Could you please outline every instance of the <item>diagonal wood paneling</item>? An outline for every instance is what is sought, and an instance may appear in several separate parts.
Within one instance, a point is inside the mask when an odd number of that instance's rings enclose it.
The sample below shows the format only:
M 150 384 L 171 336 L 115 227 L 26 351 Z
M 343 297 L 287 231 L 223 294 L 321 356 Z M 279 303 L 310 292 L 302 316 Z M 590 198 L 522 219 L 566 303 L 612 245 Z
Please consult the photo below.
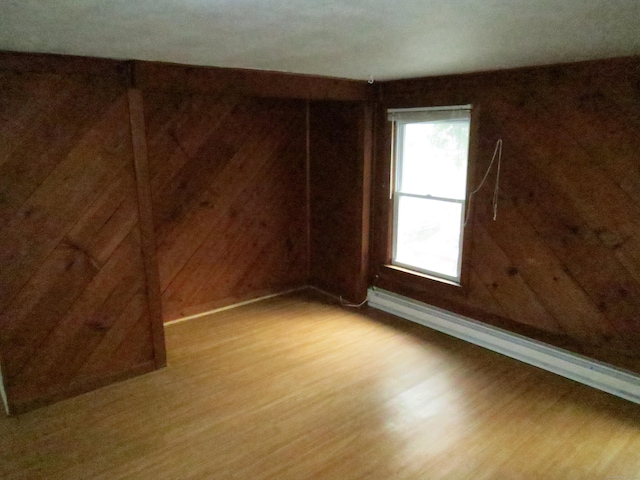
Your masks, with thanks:
M 112 380 L 154 368 L 154 354 L 140 243 L 139 221 L 126 90 L 114 67 L 113 74 L 99 77 L 45 72 L 0 71 L 0 265 L 0 353 L 11 409 L 16 412 L 99 386 Z
M 481 107 L 477 172 L 485 173 L 497 138 L 504 139 L 504 161 L 501 176 L 498 221 L 492 221 L 490 203 L 495 174 L 489 177 L 489 185 L 475 197 L 472 223 L 473 249 L 465 259 L 471 266 L 473 280 L 464 293 L 443 290 L 434 295 L 429 285 L 383 271 L 379 284 L 571 349 L 640 372 L 640 214 L 640 89 L 640 60 L 632 58 L 562 66 L 387 83 L 382 88 L 385 107 L 474 103 Z M 376 264 L 384 264 L 385 209 L 382 194 L 378 192 L 376 212 Z M 383 139 L 379 151 L 379 172 L 384 182 L 386 155 L 386 122 L 380 122 Z
M 243 97 L 164 93 L 148 91 L 144 95 L 154 218 L 164 319 L 170 320 L 260 295 L 306 284 L 305 103 L 300 101 L 272 100 Z

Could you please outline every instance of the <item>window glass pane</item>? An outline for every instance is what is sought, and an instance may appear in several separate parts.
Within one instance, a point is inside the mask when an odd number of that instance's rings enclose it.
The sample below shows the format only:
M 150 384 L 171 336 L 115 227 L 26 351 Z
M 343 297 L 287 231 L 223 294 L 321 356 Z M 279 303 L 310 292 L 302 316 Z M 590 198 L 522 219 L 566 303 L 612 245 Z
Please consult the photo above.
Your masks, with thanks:
M 410 197 L 400 195 L 398 199 L 396 240 L 394 263 L 399 263 L 455 278 L 459 277 L 458 265 L 459 263 L 462 204 L 458 203 Z
M 401 160 L 398 164 L 401 170 L 398 174 L 399 183 L 398 187 L 400 192 L 424 195 L 429 195 L 446 198 L 465 199 L 469 131 L 469 119 L 461 120 L 444 120 L 428 122 L 400 124 L 400 128 L 404 128 Z

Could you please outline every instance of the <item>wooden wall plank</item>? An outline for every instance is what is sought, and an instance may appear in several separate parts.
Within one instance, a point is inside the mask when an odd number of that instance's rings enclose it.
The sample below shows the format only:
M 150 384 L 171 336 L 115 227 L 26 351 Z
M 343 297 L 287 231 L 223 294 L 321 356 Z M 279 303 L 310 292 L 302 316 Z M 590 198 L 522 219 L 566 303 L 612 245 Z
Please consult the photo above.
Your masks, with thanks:
M 131 128 L 131 134 L 137 187 L 138 209 L 140 224 L 141 244 L 146 282 L 146 286 L 153 341 L 154 360 L 158 368 L 166 365 L 166 356 L 159 277 L 153 220 L 146 137 L 143 100 L 141 92 L 137 89 L 129 88 L 127 93 Z
M 124 97 L 114 97 L 113 106 L 101 118 L 100 122 L 81 139 L 60 164 L 41 184 L 11 216 L 10 220 L 0 233 L 0 259 L 5 266 L 0 273 L 0 309 L 6 306 L 11 297 L 10 292 L 21 288 L 37 266 L 42 263 L 76 221 L 78 210 L 84 209 L 90 203 L 86 200 L 110 183 L 125 161 L 117 143 L 107 144 L 107 132 L 118 131 Z M 123 141 L 123 136 L 117 135 L 117 142 Z M 15 177 L 13 181 L 20 183 L 20 177 Z
M 513 152 L 521 158 L 517 172 L 505 169 L 505 194 L 543 238 L 545 243 L 564 261 L 564 268 L 582 287 L 610 323 L 621 323 L 617 328 L 630 323 L 640 307 L 640 292 L 634 279 L 615 256 L 614 249 L 602 242 L 593 227 L 588 224 L 576 209 L 571 199 L 560 187 L 553 184 L 544 169 L 527 161 L 525 156 L 520 155 L 517 149 Z M 615 293 L 618 288 L 630 291 L 631 295 L 621 296 Z M 522 188 L 522 178 L 526 178 L 527 185 L 526 190 Z
M 127 193 L 136 188 L 135 179 L 131 177 L 130 166 L 125 166 L 102 193 L 96 195 L 96 199 L 88 208 L 85 215 L 76 223 L 66 236 L 71 244 L 84 251 L 100 265 L 104 264 L 118 246 L 138 222 L 138 210 L 137 199 Z
M 140 257 L 140 247 L 137 229 L 131 232 L 106 263 L 88 284 L 84 285 L 82 292 L 60 319 L 56 319 L 55 325 L 45 337 L 36 343 L 33 332 L 18 338 L 14 333 L 14 337 L 34 346 L 28 353 L 28 363 L 22 368 L 12 368 L 13 375 L 8 379 L 10 384 L 40 383 L 42 390 L 52 380 L 60 384 L 71 381 L 78 368 L 73 364 L 83 361 L 97 345 L 106 331 L 111 328 L 132 297 L 144 286 L 144 278 L 138 274 L 142 269 L 142 261 Z M 28 319 L 30 326 L 39 320 L 30 315 Z M 39 322 L 34 325 L 39 328 Z M 10 362 L 7 367 L 13 367 Z
M 486 288 L 490 291 L 509 318 L 516 318 L 526 324 L 554 332 L 558 331 L 558 325 L 555 319 L 548 310 L 545 304 L 522 276 L 515 273 L 513 263 L 482 225 L 479 225 L 474 233 L 474 252 L 476 252 L 472 266 Z
M 146 344 L 137 345 L 123 353 L 122 347 L 128 337 L 140 340 L 137 336 L 131 334 L 131 329 L 140 322 L 150 323 L 145 317 L 148 315 L 148 306 L 146 288 L 142 289 L 136 293 L 111 327 L 105 331 L 104 338 L 92 351 L 79 371 L 79 376 L 88 378 L 106 375 L 114 368 L 114 358 L 116 363 L 124 365 L 131 363 L 128 357 L 143 348 L 149 348 Z
M 556 330 L 585 341 L 597 341 L 609 329 L 602 314 L 580 285 L 566 271 L 560 259 L 529 224 L 522 217 L 516 209 L 503 200 L 501 206 L 501 214 L 502 220 L 499 225 L 495 222 L 484 222 L 491 237 L 510 260 L 506 273 L 511 276 L 520 276 L 534 293 L 536 297 L 553 318 L 563 319 L 561 322 L 555 322 Z M 517 242 L 512 241 L 517 238 Z
M 306 284 L 305 151 L 305 105 L 302 101 L 257 99 L 249 97 L 169 93 L 144 90 L 145 108 L 149 110 L 147 132 L 154 218 L 164 319 L 170 320 L 226 304 Z
M 113 107 L 117 91 L 112 84 L 102 81 L 85 80 L 80 82 L 67 79 L 63 81 L 54 81 L 52 87 L 42 93 L 48 100 L 42 108 L 23 108 L 30 118 L 25 128 L 7 132 L 10 137 L 4 139 L 2 150 L 3 157 L 0 161 L 0 197 L 3 201 L 0 207 L 0 221 L 4 226 L 9 219 L 17 214 L 17 210 L 34 192 L 55 168 L 64 160 L 70 161 L 69 157 L 70 151 L 79 149 L 78 141 L 86 136 L 96 118 L 105 121 L 105 110 Z M 31 105 L 27 98 L 22 98 L 29 93 L 16 94 L 13 84 L 20 81 L 21 76 L 16 74 L 6 75 L 1 80 L 10 84 L 5 94 L 10 98 L 18 97 L 22 105 Z M 80 94 L 88 88 L 94 88 L 97 94 L 89 98 Z M 90 148 L 91 142 L 85 142 L 85 147 Z M 99 132 L 100 126 L 93 133 Z M 38 88 L 39 84 L 32 86 Z M 50 92 L 55 88 L 56 92 Z
M 568 146 L 555 145 L 551 151 L 535 149 L 547 158 L 551 156 L 560 155 L 568 160 L 560 164 L 546 160 L 542 165 L 550 171 L 553 182 L 562 185 L 563 190 L 566 191 L 579 214 L 594 230 L 602 242 L 612 248 L 616 257 L 635 278 L 640 282 L 640 226 L 635 219 L 640 217 L 640 209 L 617 184 L 610 179 L 598 168 L 586 163 L 583 155 L 572 156 Z

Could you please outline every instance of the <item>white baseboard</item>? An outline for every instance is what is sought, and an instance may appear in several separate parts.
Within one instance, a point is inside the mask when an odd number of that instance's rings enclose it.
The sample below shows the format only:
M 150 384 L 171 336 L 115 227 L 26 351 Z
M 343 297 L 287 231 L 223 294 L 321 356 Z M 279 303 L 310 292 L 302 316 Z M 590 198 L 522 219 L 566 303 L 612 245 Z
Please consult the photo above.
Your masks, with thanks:
M 190 320 L 196 319 L 205 316 L 224 311 L 259 302 L 272 298 L 307 289 L 307 286 L 304 286 L 287 290 L 267 295 L 251 299 L 237 303 L 217 308 L 193 315 L 169 321 L 163 323 L 164 327 Z
M 367 300 L 370 306 L 455 337 L 529 364 L 628 400 L 640 404 L 640 376 L 598 361 L 476 321 L 378 288 L 369 288 Z

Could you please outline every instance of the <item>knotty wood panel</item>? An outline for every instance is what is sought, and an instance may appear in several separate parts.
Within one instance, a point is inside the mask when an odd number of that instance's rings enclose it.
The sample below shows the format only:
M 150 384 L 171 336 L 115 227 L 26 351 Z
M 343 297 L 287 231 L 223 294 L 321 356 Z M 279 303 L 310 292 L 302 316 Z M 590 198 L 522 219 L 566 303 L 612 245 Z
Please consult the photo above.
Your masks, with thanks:
M 504 140 L 503 169 L 501 173 L 498 219 L 493 222 L 490 205 L 495 172 L 489 176 L 488 185 L 475 197 L 472 213 L 473 249 L 465 255 L 473 280 L 465 291 L 453 288 L 435 290 L 427 281 L 417 281 L 410 275 L 401 276 L 385 267 L 385 239 L 388 234 L 387 205 L 382 187 L 376 190 L 375 231 L 376 284 L 615 364 L 638 371 L 640 332 L 640 135 L 640 58 L 628 58 L 578 64 L 460 76 L 383 83 L 380 94 L 385 108 L 473 103 L 481 106 L 479 133 L 478 177 L 486 172 L 497 138 Z M 387 186 L 390 125 L 380 117 L 376 185 Z
M 153 208 L 164 319 L 169 320 L 206 311 L 219 306 L 306 284 L 307 254 L 306 230 L 305 103 L 300 101 L 259 99 L 247 97 L 162 93 L 146 91 L 144 95 Z
M 18 412 L 108 383 L 114 380 L 153 369 L 155 355 L 163 352 L 154 351 L 141 250 L 135 174 L 133 164 L 128 102 L 123 76 L 104 75 L 104 62 L 99 62 L 101 76 L 89 76 L 73 70 L 74 63 L 60 63 L 24 56 L 20 62 L 12 55 L 13 62 L 0 63 L 0 268 L 0 351 L 3 373 L 12 412 Z M 112 64 L 113 72 L 119 71 L 119 64 Z
M 368 271 L 369 203 L 369 182 L 371 111 L 370 107 L 360 103 L 328 102 L 315 102 L 310 104 L 310 135 L 311 263 L 311 284 L 352 302 L 362 303 L 366 296 Z

